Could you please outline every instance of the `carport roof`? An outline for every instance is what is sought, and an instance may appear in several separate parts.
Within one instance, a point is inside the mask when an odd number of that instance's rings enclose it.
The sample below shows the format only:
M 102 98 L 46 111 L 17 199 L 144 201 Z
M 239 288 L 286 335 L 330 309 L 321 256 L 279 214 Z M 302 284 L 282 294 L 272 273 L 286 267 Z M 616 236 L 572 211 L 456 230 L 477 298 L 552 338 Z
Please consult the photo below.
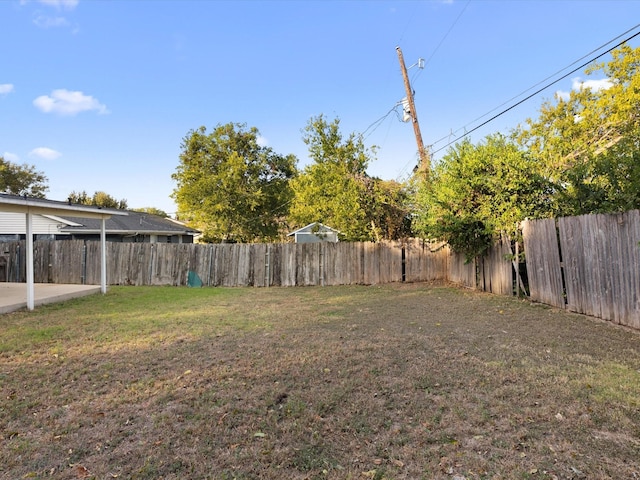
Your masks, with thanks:
M 20 213 L 27 213 L 49 215 L 63 215 L 87 218 L 108 218 L 114 215 L 127 215 L 126 211 L 86 205 L 74 204 L 67 202 L 5 194 L 0 194 L 0 211 Z

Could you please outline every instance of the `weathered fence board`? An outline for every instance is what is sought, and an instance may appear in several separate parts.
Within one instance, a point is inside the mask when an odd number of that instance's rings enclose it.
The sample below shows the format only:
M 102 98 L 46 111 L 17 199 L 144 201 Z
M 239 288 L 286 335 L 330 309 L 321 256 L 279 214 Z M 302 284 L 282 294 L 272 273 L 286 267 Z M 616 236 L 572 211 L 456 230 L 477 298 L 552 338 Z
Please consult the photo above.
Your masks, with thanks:
M 26 242 L 22 241 L 18 242 L 2 243 L 2 254 L 6 261 L 5 270 L 6 268 L 5 276 L 1 279 L 10 282 L 25 282 L 25 267 L 24 250 Z
M 561 218 L 558 222 L 563 260 L 565 267 L 565 280 L 567 300 L 567 308 L 578 313 L 582 313 L 640 329 L 640 261 L 638 247 L 640 240 L 640 212 L 635 210 L 626 213 L 603 215 L 587 215 Z
M 485 291 L 497 294 L 506 295 L 511 295 L 514 290 L 513 268 L 510 256 L 511 254 L 510 241 L 506 236 L 502 236 L 500 240 L 490 248 L 487 255 L 481 259 L 481 265 L 480 286 Z
M 541 219 L 539 220 L 525 221 L 522 225 L 523 239 L 528 281 L 530 292 L 530 298 L 535 301 L 558 307 L 564 308 L 565 304 L 560 257 L 555 219 Z
M 476 288 L 477 282 L 476 265 L 476 261 L 475 259 L 469 262 L 467 262 L 464 255 L 462 254 L 451 251 L 449 254 L 449 275 L 448 277 L 449 281 L 471 288 Z
M 450 255 L 451 255 L 449 246 L 441 242 L 433 243 L 418 239 L 409 239 L 405 244 L 405 269 L 406 281 L 413 282 L 426 281 L 430 281 L 449 278 L 448 269 Z

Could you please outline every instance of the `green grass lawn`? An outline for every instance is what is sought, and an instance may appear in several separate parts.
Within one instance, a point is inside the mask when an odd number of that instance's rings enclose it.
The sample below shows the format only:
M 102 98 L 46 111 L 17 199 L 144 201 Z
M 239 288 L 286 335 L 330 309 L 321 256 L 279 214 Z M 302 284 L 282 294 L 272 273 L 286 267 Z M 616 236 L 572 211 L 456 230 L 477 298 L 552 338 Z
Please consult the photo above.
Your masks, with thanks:
M 0 316 L 0 478 L 249 479 L 640 479 L 640 334 L 608 323 L 515 299 L 431 284 L 253 289 L 150 287 L 112 287 L 109 293 Z

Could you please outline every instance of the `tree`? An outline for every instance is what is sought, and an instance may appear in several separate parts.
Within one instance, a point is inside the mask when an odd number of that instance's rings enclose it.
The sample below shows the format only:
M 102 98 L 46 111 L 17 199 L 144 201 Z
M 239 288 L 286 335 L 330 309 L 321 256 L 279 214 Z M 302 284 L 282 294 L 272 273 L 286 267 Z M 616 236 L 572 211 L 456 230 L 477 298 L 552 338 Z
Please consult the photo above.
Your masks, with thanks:
M 412 236 L 412 226 L 410 206 L 410 191 L 407 185 L 393 180 L 383 180 L 378 178 L 367 177 L 365 183 L 366 190 L 364 198 L 364 207 L 370 222 L 371 239 L 376 241 L 385 240 L 398 240 Z
M 307 166 L 292 183 L 294 194 L 290 215 L 293 223 L 302 226 L 314 222 L 324 223 L 340 231 L 343 239 L 351 241 L 378 241 L 384 239 L 399 239 L 410 235 L 410 218 L 408 206 L 408 194 L 404 185 L 393 181 L 386 181 L 367 175 L 366 170 L 375 153 L 375 147 L 366 148 L 360 135 L 352 133 L 345 139 L 339 129 L 340 122 L 337 118 L 329 122 L 321 115 L 310 120 L 304 130 L 303 140 L 308 146 L 313 163 Z
M 143 213 L 159 216 L 164 218 L 168 218 L 169 214 L 162 210 L 154 207 L 141 207 L 143 208 L 139 208 L 133 209 L 133 211 Z
M 519 223 L 526 218 L 536 218 L 553 215 L 550 201 L 551 189 L 548 183 L 540 174 L 534 158 L 530 157 L 513 142 L 501 135 L 492 135 L 476 146 L 467 139 L 455 145 L 435 167 L 429 181 L 420 184 L 417 195 L 416 230 L 425 236 L 447 241 L 454 251 L 465 253 L 467 260 L 485 254 L 493 240 L 503 233 L 516 235 Z
M 640 207 L 640 48 L 633 49 L 625 45 L 613 51 L 611 62 L 593 65 L 585 71 L 587 75 L 606 76 L 598 82 L 601 88 L 593 88 L 586 82 L 577 90 L 572 91 L 567 99 L 558 97 L 555 103 L 547 102 L 541 107 L 539 118 L 528 120 L 526 126 L 519 130 L 519 141 L 538 161 L 545 176 L 554 184 L 557 212 L 561 215 L 575 215 L 588 213 L 621 211 Z
M 118 200 L 105 192 L 99 191 L 94 192 L 93 196 L 89 196 L 86 191 L 78 192 L 72 191 L 68 197 L 69 202 L 78 204 L 96 206 L 107 208 L 122 209 L 126 209 L 128 208 L 126 199 Z
M 24 195 L 37 198 L 45 198 L 45 193 L 48 189 L 47 178 L 43 173 L 37 171 L 33 165 L 24 164 L 20 165 L 14 163 L 6 160 L 0 155 L 0 192 L 15 195 Z
M 254 127 L 247 129 L 245 124 L 228 123 L 216 126 L 210 134 L 204 127 L 190 131 L 184 138 L 181 146 L 180 163 L 172 177 L 178 183 L 172 194 L 178 208 L 178 217 L 203 232 L 204 241 L 216 242 L 225 241 L 248 242 L 274 240 L 283 235 L 286 227 L 285 220 L 292 194 L 289 182 L 297 173 L 295 155 L 278 155 L 270 148 L 259 145 L 259 130 Z
M 316 221 L 326 224 L 340 231 L 343 237 L 348 240 L 368 240 L 372 236 L 364 201 L 367 190 L 367 181 L 366 168 L 369 162 L 369 154 L 360 138 L 353 134 L 344 140 L 339 130 L 339 118 L 330 123 L 321 115 L 310 120 L 303 132 L 303 141 L 309 146 L 309 153 L 313 163 L 306 166 L 298 177 L 291 182 L 294 195 L 290 212 L 291 220 L 300 227 Z

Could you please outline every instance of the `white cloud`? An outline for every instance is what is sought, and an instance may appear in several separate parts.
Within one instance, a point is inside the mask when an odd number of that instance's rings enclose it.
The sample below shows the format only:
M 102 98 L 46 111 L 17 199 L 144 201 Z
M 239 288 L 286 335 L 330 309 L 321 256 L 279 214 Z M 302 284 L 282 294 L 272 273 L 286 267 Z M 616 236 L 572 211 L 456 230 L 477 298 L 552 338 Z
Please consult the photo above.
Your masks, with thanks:
M 57 15 L 50 15 L 42 11 L 45 10 L 39 8 L 34 10 L 33 22 L 37 27 L 46 29 L 51 28 L 71 27 L 71 22 L 63 16 Z M 63 10 L 70 11 L 74 9 L 78 4 L 80 0 L 37 0 L 38 3 L 47 7 L 51 7 L 58 11 L 58 12 Z M 22 0 L 20 4 L 25 4 L 29 2 Z M 78 27 L 75 27 L 73 33 L 76 33 Z
M 80 91 L 69 91 L 65 89 L 57 89 L 52 92 L 50 96 L 44 95 L 36 98 L 33 102 L 34 106 L 45 113 L 55 113 L 65 116 L 72 116 L 85 111 L 97 111 L 98 114 L 105 114 L 109 113 L 107 107 L 91 96 L 85 95 Z
M 611 88 L 613 86 L 613 82 L 608 78 L 596 80 L 592 79 L 583 81 L 580 77 L 572 78 L 572 90 L 577 91 L 583 89 L 589 89 L 595 92 L 597 92 Z M 556 97 L 561 100 L 568 101 L 570 97 L 570 92 L 561 90 L 555 92 Z
M 573 79 L 573 89 L 578 90 L 583 88 L 592 90 L 597 92 L 603 90 L 609 89 L 613 86 L 613 82 L 609 79 L 591 80 L 582 81 L 579 77 Z
M 75 8 L 78 4 L 80 0 L 39 0 L 39 3 L 60 9 L 64 9 L 71 10 Z
M 3 155 L 2 155 L 5 160 L 10 162 L 15 163 L 19 162 L 20 158 L 18 155 L 10 152 L 4 152 Z
M 63 155 L 55 150 L 45 147 L 38 147 L 29 152 L 29 156 L 38 158 L 46 160 L 55 160 Z
M 0 95 L 5 95 L 14 91 L 14 85 L 12 84 L 0 84 Z
M 48 28 L 65 27 L 70 25 L 68 21 L 63 17 L 51 17 L 42 15 L 38 15 L 33 21 L 35 25 L 41 28 Z
M 256 140 L 258 145 L 261 147 L 265 147 L 268 146 L 269 142 L 267 138 L 260 135 L 259 135 Z

